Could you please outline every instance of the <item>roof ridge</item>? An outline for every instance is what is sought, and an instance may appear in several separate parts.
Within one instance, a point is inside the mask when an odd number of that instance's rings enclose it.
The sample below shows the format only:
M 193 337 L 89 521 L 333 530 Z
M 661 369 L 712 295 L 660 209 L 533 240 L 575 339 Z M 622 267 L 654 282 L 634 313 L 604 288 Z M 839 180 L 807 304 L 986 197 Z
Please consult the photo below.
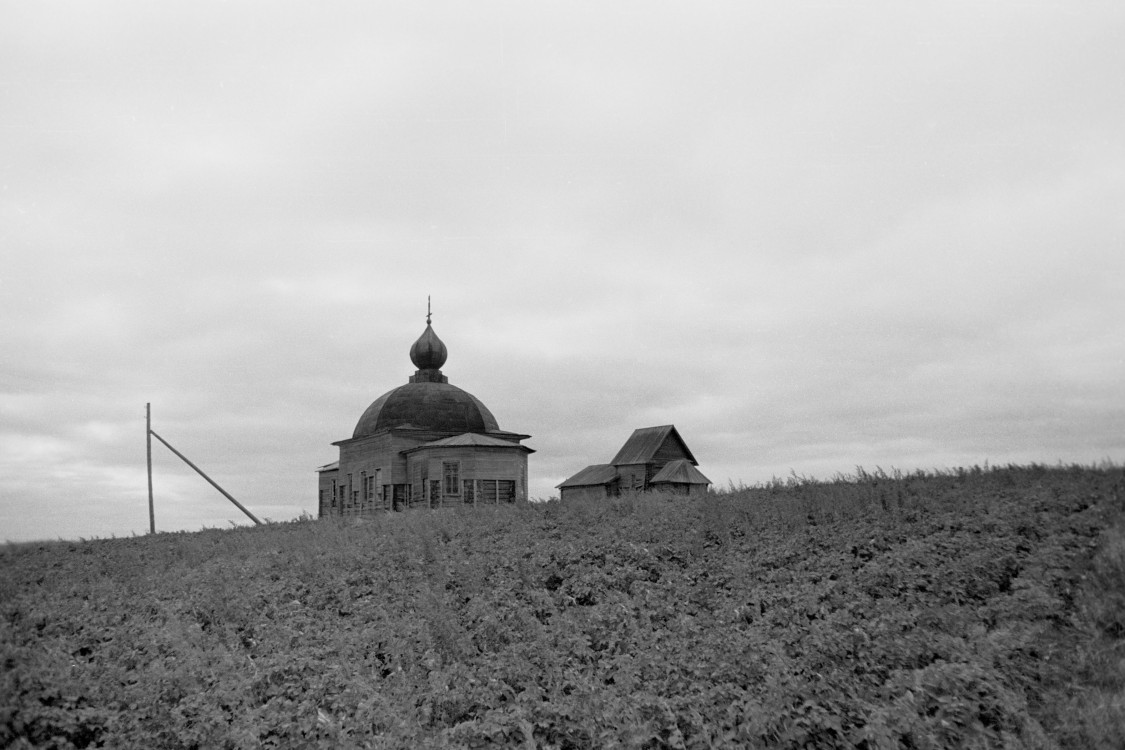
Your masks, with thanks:
M 669 435 L 674 435 L 683 451 L 692 462 L 696 463 L 694 456 L 674 424 L 636 428 L 610 463 L 614 465 L 648 463 L 655 453 L 663 444 Z

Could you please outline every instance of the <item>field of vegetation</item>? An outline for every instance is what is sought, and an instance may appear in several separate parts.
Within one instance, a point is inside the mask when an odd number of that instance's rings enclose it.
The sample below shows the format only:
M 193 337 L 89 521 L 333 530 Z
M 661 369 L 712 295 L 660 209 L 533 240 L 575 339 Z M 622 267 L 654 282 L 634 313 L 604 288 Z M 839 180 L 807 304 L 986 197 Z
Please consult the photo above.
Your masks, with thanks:
M 659 748 L 763 747 L 770 748 L 1125 748 L 1125 472 L 1118 468 L 1028 466 L 895 476 L 864 472 L 827 482 L 798 479 L 720 492 L 698 502 L 652 494 L 564 505 L 556 501 L 503 507 L 404 513 L 119 539 L 0 546 L 0 747 L 214 748 L 366 747 Z

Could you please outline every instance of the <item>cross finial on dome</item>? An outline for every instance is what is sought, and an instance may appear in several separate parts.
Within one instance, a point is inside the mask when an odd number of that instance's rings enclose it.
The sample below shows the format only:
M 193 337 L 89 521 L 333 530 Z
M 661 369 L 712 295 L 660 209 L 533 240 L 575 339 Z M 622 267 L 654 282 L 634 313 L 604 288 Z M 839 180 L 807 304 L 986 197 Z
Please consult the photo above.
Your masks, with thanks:
M 448 382 L 441 373 L 440 369 L 447 359 L 447 350 L 445 345 L 433 330 L 431 324 L 431 316 L 430 299 L 428 295 L 427 302 L 427 325 L 421 336 L 414 343 L 410 350 L 410 358 L 418 369 L 410 382 Z

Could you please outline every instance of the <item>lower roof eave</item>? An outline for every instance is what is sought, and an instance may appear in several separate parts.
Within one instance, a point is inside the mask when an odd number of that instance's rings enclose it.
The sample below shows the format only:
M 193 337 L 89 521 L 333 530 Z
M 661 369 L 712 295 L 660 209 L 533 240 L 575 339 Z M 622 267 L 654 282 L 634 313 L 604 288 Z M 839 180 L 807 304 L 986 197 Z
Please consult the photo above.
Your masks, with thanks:
M 534 449 L 492 433 L 487 434 L 473 433 L 461 433 L 456 435 L 410 447 L 398 452 L 403 455 L 425 450 L 451 449 L 464 450 L 474 450 L 478 449 L 508 451 L 515 450 L 533 454 Z
M 371 438 L 389 434 L 393 436 L 406 436 L 426 443 L 463 434 L 481 434 L 506 440 L 518 445 L 521 440 L 529 439 L 531 435 L 498 430 L 481 433 L 468 433 L 453 431 L 440 431 L 430 430 L 409 425 L 401 425 L 378 432 L 374 434 L 334 441 L 331 445 L 339 447 Z M 534 452 L 531 448 L 527 450 Z

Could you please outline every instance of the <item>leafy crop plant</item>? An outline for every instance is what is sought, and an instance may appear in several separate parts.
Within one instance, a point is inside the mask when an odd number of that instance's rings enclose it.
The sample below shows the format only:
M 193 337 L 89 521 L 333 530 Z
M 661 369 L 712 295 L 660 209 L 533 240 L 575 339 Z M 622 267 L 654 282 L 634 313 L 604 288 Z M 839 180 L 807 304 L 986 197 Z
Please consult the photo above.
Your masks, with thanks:
M 1125 748 L 1125 482 L 1121 468 L 1035 465 L 910 474 L 863 471 L 821 482 L 797 476 L 693 499 L 660 495 L 401 513 L 122 539 L 11 545 L 0 548 L 0 746 L 58 748 L 486 748 Z

